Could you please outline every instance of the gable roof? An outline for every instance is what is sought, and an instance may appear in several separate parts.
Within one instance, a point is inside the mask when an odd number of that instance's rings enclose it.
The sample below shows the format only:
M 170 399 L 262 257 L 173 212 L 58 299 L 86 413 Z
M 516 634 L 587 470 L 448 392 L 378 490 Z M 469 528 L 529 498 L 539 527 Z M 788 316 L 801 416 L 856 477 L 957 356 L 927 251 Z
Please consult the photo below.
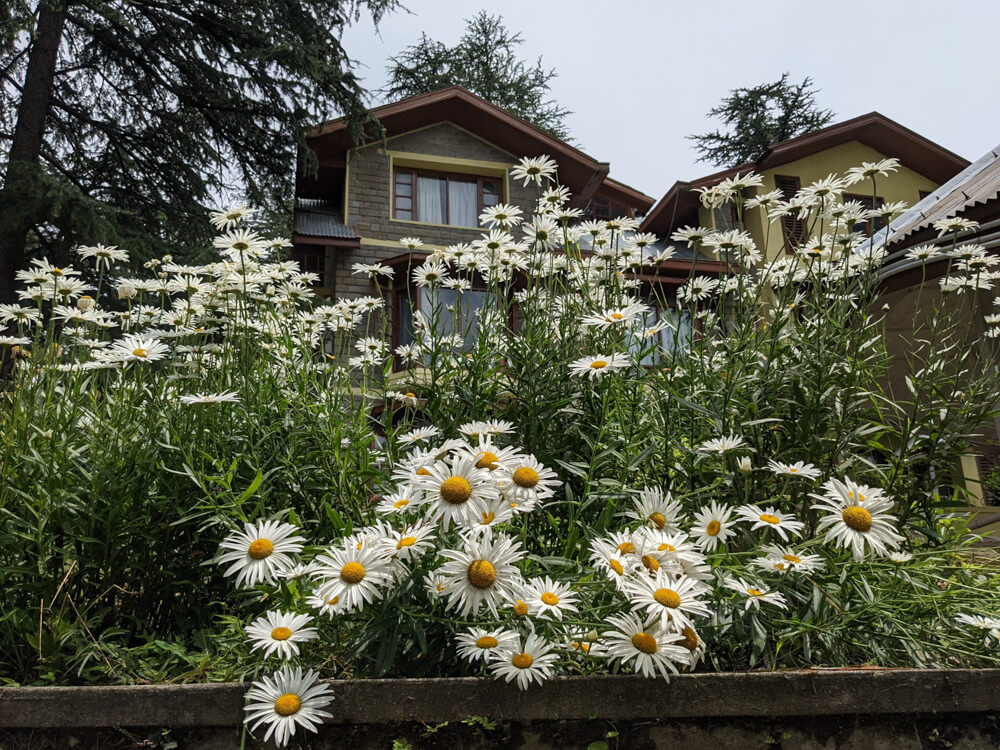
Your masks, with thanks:
M 516 156 L 548 155 L 558 163 L 560 181 L 581 197 L 590 198 L 599 188 L 602 194 L 644 213 L 653 205 L 654 199 L 627 185 L 607 177 L 610 164 L 597 160 L 575 147 L 459 86 L 452 86 L 374 108 L 371 113 L 384 127 L 388 138 L 441 122 L 449 122 Z M 313 127 L 306 132 L 307 143 L 315 152 L 321 165 L 344 166 L 347 150 L 355 146 L 350 140 L 344 118 L 338 118 Z
M 895 157 L 905 166 L 937 183 L 943 183 L 970 164 L 967 160 L 877 112 L 873 112 L 772 145 L 760 160 L 739 165 L 689 182 L 677 181 L 653 208 L 642 223 L 642 230 L 663 233 L 669 232 L 680 223 L 697 221 L 698 196 L 694 190 L 716 184 L 726 178 L 750 171 L 758 172 L 774 168 L 848 142 L 857 141 L 888 157 Z

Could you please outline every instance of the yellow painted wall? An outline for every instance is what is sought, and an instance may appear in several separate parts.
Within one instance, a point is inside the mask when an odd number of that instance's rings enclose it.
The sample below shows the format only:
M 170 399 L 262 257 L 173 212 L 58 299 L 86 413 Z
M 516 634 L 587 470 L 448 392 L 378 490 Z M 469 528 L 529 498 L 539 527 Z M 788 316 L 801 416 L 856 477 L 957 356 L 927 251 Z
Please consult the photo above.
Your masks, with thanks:
M 758 190 L 763 194 L 775 190 L 774 175 L 798 177 L 802 188 L 831 174 L 842 175 L 848 168 L 887 157 L 883 154 L 854 140 L 822 151 L 801 159 L 761 172 L 764 183 Z M 903 201 L 910 207 L 920 200 L 920 191 L 932 191 L 937 188 L 938 184 L 904 166 L 900 166 L 898 171 L 877 180 L 877 197 L 887 202 Z M 767 238 L 765 257 L 771 259 L 784 249 L 780 223 L 771 224 L 769 234 L 767 220 L 761 209 L 755 209 L 746 218 L 747 227 L 761 251 L 765 249 L 765 237 Z M 850 186 L 849 193 L 871 195 L 871 183 L 866 181 Z M 712 226 L 708 210 L 702 208 L 699 212 L 699 219 L 703 226 Z

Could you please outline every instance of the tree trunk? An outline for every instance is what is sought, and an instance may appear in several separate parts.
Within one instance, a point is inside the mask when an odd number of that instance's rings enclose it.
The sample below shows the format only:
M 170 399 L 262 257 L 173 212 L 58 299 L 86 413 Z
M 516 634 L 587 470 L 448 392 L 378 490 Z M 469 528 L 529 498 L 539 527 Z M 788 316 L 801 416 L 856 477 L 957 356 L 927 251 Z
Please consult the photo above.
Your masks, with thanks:
M 43 0 L 38 11 L 38 19 L 30 51 L 3 188 L 0 192 L 0 303 L 15 301 L 14 274 L 23 263 L 28 234 L 45 218 L 46 203 L 40 177 L 39 157 L 44 135 L 45 120 L 49 109 L 59 49 L 66 19 L 66 11 L 63 2 Z

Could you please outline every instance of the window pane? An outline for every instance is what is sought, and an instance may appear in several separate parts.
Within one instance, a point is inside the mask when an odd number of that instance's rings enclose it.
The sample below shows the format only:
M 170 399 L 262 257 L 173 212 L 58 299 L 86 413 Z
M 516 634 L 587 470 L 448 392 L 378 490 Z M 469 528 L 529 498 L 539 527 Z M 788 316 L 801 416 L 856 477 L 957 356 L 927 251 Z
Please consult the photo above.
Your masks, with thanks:
M 402 210 L 409 211 L 412 209 L 412 199 L 408 197 L 401 197 L 396 199 L 396 206 L 398 210 Z
M 410 197 L 412 194 L 412 186 L 410 182 L 406 182 L 402 183 L 397 183 L 396 188 L 396 195 Z
M 417 176 L 417 201 L 419 221 L 442 224 L 446 223 L 447 182 L 442 178 Z
M 490 181 L 483 181 L 482 186 L 482 190 L 483 208 L 496 205 L 500 203 L 499 183 Z
M 400 345 L 406 345 L 412 343 L 414 339 L 413 334 L 413 317 L 410 300 L 406 294 L 401 294 L 399 308 L 400 317 L 399 324 L 399 339 Z
M 437 335 L 443 336 L 460 333 L 456 291 L 448 289 L 420 289 L 421 311 L 428 323 Z M 461 306 L 460 329 L 465 341 L 465 348 L 469 349 L 474 345 L 478 332 L 479 319 L 477 313 L 487 302 L 488 297 L 487 292 L 478 290 L 468 290 L 461 293 Z
M 687 349 L 691 331 L 691 322 L 689 312 L 685 309 L 679 313 L 674 307 L 666 310 L 660 310 L 661 318 L 671 324 L 660 333 L 663 348 L 665 352 L 683 351 Z
M 396 184 L 410 184 L 412 180 L 412 172 L 403 170 L 397 170 L 395 176 L 395 180 Z
M 448 195 L 449 223 L 456 226 L 473 227 L 478 227 L 477 182 L 450 180 Z
M 395 218 L 402 220 L 412 220 L 413 216 L 412 211 L 407 210 L 397 209 L 395 214 Z

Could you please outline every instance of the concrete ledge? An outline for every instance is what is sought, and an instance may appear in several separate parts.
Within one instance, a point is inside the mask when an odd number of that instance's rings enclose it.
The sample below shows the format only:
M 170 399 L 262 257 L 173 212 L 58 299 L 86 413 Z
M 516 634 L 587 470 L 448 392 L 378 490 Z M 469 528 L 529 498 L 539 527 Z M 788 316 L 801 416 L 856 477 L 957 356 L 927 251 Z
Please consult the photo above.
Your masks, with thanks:
M 1000 713 L 1000 669 L 972 670 L 820 670 L 682 675 L 669 683 L 632 676 L 562 677 L 525 692 L 505 683 L 477 678 L 331 681 L 336 698 L 330 708 L 333 724 L 375 724 L 458 721 L 473 716 L 524 723 L 545 719 L 578 720 L 593 718 L 619 720 L 724 717 L 801 717 L 959 713 Z M 112 727 L 237 727 L 242 723 L 244 686 L 235 683 L 155 686 L 0 688 L 0 727 L 7 729 L 68 729 Z

